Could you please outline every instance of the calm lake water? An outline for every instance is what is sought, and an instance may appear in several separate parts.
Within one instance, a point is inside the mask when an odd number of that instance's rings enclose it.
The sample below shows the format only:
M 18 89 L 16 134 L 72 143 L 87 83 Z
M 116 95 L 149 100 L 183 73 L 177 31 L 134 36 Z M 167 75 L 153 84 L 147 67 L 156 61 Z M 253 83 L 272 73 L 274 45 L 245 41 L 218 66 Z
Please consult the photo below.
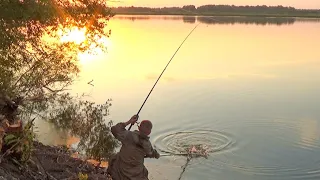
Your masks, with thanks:
M 112 34 L 108 43 L 108 53 L 95 56 L 81 56 L 82 70 L 81 76 L 72 89 L 74 93 L 87 93 L 89 99 L 101 104 L 109 98 L 114 99 L 110 117 L 115 123 L 127 120 L 138 111 L 146 96 L 168 61 L 183 40 L 196 24 L 201 23 L 181 48 L 159 82 L 140 114 L 141 119 L 151 119 L 154 124 L 151 140 L 159 152 L 164 155 L 169 153 L 178 154 L 187 146 L 200 144 L 208 146 L 211 152 L 208 159 L 202 158 L 192 159 L 181 178 L 187 180 L 292 180 L 296 179 L 307 180 L 320 180 L 320 52 L 319 48 L 320 36 L 320 21 L 309 19 L 244 18 L 228 17 L 222 18 L 166 16 L 115 16 L 110 22 Z M 166 179 L 177 180 L 187 159 L 182 156 L 164 156 L 157 160 L 145 160 L 150 173 L 150 179 L 161 180 Z M 57 143 L 56 136 L 46 136 L 41 139 L 48 143 Z M 50 133 L 55 131 L 49 128 L 42 128 L 42 133 Z M 86 84 L 93 79 L 94 87 Z

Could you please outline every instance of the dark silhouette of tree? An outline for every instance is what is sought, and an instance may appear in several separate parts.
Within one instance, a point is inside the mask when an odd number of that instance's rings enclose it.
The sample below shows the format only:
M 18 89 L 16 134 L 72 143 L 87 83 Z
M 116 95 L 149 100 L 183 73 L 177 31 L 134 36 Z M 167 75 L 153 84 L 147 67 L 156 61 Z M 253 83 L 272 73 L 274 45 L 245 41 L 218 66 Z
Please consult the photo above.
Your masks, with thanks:
M 177 14 L 182 15 L 225 15 L 223 16 L 229 15 L 252 16 L 299 16 L 316 17 L 320 17 L 320 10 L 309 10 L 297 9 L 293 7 L 286 7 L 281 5 L 275 6 L 260 5 L 254 6 L 249 6 L 221 5 L 205 5 L 197 7 L 193 5 L 186 5 L 182 7 L 168 7 L 158 8 L 136 7 L 121 7 L 113 8 L 113 11 L 118 14 L 164 14 L 164 15 L 168 14 L 173 15 Z
M 183 6 L 182 9 L 194 12 L 195 11 L 197 10 L 195 6 L 193 5 L 185 5 L 187 6 Z

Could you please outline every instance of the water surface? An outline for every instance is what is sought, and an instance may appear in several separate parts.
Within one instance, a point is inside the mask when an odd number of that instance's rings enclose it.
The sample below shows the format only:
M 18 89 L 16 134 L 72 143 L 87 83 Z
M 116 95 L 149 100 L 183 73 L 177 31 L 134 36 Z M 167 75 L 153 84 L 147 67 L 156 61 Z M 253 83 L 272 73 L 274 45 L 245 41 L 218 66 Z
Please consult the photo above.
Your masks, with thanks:
M 182 179 L 221 180 L 292 180 L 296 179 L 315 180 L 320 178 L 320 95 L 320 53 L 319 49 L 320 35 L 320 21 L 315 19 L 275 18 L 200 17 L 160 16 L 115 16 L 110 23 L 112 33 L 107 54 L 82 57 L 82 76 L 73 88 L 74 93 L 87 93 L 90 99 L 101 104 L 109 98 L 114 99 L 110 117 L 115 123 L 127 120 L 137 112 L 156 79 L 181 42 L 197 23 L 201 23 L 181 48 L 159 82 L 140 114 L 141 119 L 151 119 L 155 125 L 150 140 L 162 154 L 178 152 L 184 146 L 195 144 L 206 144 L 213 150 L 208 159 L 203 158 L 193 159 L 183 175 Z M 178 179 L 187 158 L 179 156 L 164 156 L 157 160 L 145 160 L 152 179 Z M 86 84 L 93 79 L 94 87 Z

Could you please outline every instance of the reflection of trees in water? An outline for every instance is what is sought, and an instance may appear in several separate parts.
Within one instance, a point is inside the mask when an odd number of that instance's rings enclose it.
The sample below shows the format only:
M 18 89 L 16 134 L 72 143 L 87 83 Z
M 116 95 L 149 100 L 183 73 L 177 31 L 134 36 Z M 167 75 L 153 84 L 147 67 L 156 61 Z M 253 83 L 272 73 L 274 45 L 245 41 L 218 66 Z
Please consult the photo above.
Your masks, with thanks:
M 199 16 L 201 17 L 197 17 L 197 20 L 202 23 L 209 24 L 247 24 L 266 25 L 274 24 L 277 25 L 285 25 L 292 24 L 295 22 L 295 18 L 277 18 L 257 17 L 213 17 Z
M 184 18 L 181 16 L 175 16 L 159 15 L 117 15 L 119 16 L 114 16 L 113 19 L 132 20 L 130 21 L 141 20 L 160 20 L 158 19 L 163 20 L 181 20 Z
M 225 16 L 189 16 L 167 15 L 118 15 L 113 17 L 115 19 L 129 20 L 133 21 L 138 20 L 170 20 L 181 21 L 181 20 L 185 23 L 196 23 L 197 21 L 206 24 L 245 24 L 268 25 L 288 25 L 293 24 L 296 22 L 307 22 L 320 23 L 320 19 L 312 18 L 302 18 L 286 17 L 288 18 L 280 17 L 257 17 Z
M 194 16 L 183 16 L 183 22 L 186 23 L 192 23 L 192 24 L 196 22 L 196 17 Z
M 129 20 L 133 21 L 138 20 L 148 20 L 151 18 L 148 16 L 114 16 L 113 19 Z
M 320 23 L 320 19 L 318 18 L 296 18 L 296 22 L 307 22 Z

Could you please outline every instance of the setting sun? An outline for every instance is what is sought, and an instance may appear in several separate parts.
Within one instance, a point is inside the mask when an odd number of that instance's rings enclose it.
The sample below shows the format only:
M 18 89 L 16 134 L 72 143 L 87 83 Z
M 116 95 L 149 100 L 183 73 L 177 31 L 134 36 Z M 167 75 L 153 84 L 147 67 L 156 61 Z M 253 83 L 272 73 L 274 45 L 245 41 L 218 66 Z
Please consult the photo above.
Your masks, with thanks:
M 86 28 L 82 28 L 74 27 L 63 31 L 61 30 L 58 32 L 60 37 L 60 41 L 63 43 L 72 42 L 78 45 L 87 41 L 86 30 L 87 32 Z M 100 47 L 96 47 L 94 43 L 89 46 L 89 50 L 88 50 L 84 52 L 79 52 L 78 54 L 78 58 L 80 62 L 80 63 L 85 64 L 95 59 L 95 57 L 100 55 L 104 52 L 103 51 Z M 110 39 L 106 37 L 102 37 L 95 36 L 96 42 L 97 43 L 104 48 L 110 47 L 111 43 Z
M 86 39 L 86 28 L 79 29 L 78 27 L 74 27 L 72 28 L 66 31 L 68 32 L 66 33 L 61 34 L 61 42 L 73 42 L 79 45 L 81 43 L 85 41 Z
M 91 45 L 90 48 L 90 52 L 88 51 L 83 52 L 79 53 L 78 54 L 79 61 L 83 64 L 85 64 L 89 62 L 94 61 L 99 56 L 104 53 L 101 47 L 96 47 L 93 45 Z M 109 48 L 111 46 L 111 42 L 109 38 L 105 37 L 97 39 L 99 40 L 96 41 L 105 48 Z

